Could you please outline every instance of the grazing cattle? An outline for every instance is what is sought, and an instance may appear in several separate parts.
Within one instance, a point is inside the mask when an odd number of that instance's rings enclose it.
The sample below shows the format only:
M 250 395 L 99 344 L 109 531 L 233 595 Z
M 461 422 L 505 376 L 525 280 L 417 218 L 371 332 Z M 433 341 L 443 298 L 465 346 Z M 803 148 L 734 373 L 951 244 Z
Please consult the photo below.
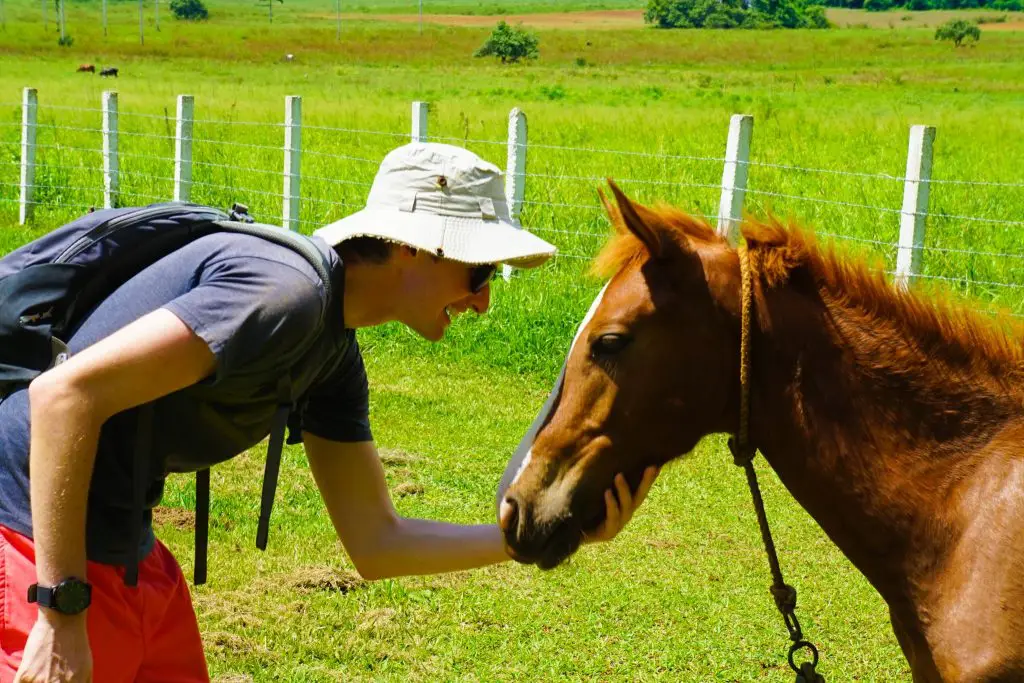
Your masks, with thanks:
M 115 67 L 107 67 L 100 70 L 100 75 L 104 77 L 110 76 L 117 77 L 119 69 Z
M 92 64 L 80 64 L 77 69 L 77 72 L 84 72 L 95 73 L 95 66 Z

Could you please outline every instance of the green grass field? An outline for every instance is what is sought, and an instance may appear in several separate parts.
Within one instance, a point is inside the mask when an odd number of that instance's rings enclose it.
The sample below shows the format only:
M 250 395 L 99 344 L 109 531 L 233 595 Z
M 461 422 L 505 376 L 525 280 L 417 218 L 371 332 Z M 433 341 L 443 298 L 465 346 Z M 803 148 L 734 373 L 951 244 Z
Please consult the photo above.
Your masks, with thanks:
M 265 8 L 236 6 L 202 25 L 147 20 L 145 46 L 139 46 L 133 5 L 113 5 L 108 39 L 102 37 L 96 4 L 72 4 L 67 14 L 74 46 L 58 48 L 52 24 L 43 33 L 37 3 L 5 1 L 6 31 L 0 34 L 0 254 L 102 201 L 99 157 L 100 92 L 116 88 L 120 97 L 123 202 L 142 203 L 171 195 L 174 99 L 180 93 L 196 95 L 195 200 L 221 205 L 242 199 L 264 220 L 280 220 L 283 97 L 304 96 L 303 228 L 307 230 L 359 208 L 382 154 L 408 139 L 410 101 L 431 102 L 430 137 L 463 144 L 502 164 L 508 110 L 517 105 L 529 115 L 531 143 L 523 220 L 563 251 L 553 264 L 496 285 L 489 316 L 459 319 L 444 342 L 433 346 L 392 325 L 360 335 L 371 376 L 373 418 L 378 442 L 389 450 L 388 471 L 401 513 L 465 522 L 493 520 L 493 492 L 506 460 L 550 387 L 576 324 L 600 285 L 583 274 L 609 228 L 596 207 L 595 188 L 609 175 L 645 202 L 664 199 L 701 214 L 716 213 L 728 118 L 738 112 L 756 117 L 747 209 L 790 216 L 892 270 L 903 184 L 884 177 L 904 174 L 908 129 L 913 123 L 937 126 L 934 179 L 998 184 L 934 184 L 931 211 L 990 220 L 930 217 L 922 271 L 963 295 L 968 306 L 1023 314 L 1024 222 L 1024 32 L 986 31 L 973 49 L 936 43 L 929 28 L 842 29 L 814 32 L 704 32 L 540 30 L 541 60 L 511 68 L 471 58 L 487 29 L 404 24 L 346 19 L 338 42 L 331 6 L 316 20 L 313 4 L 275 6 L 275 25 L 265 24 Z M 583 551 L 569 566 L 547 574 L 512 565 L 450 576 L 359 583 L 334 539 L 299 450 L 288 452 L 268 553 L 253 549 L 262 463 L 256 451 L 215 470 L 210 584 L 195 591 L 212 670 L 222 681 L 479 680 L 791 680 L 783 659 L 786 632 L 767 595 L 768 573 L 743 479 L 718 439 L 663 475 L 643 512 L 616 543 Z M 828 680 L 892 681 L 909 678 L 880 600 L 766 471 L 766 499 L 788 577 L 801 591 L 799 618 L 821 651 Z M 41 204 L 33 226 L 16 226 L 19 98 L 24 85 L 40 89 Z M 189 569 L 191 565 L 191 482 L 181 477 L 168 487 L 161 533 Z M 121 67 L 117 82 L 73 71 L 82 61 Z M 868 174 L 863 176 L 794 169 L 820 169 Z M 371 13 L 394 3 L 366 3 Z

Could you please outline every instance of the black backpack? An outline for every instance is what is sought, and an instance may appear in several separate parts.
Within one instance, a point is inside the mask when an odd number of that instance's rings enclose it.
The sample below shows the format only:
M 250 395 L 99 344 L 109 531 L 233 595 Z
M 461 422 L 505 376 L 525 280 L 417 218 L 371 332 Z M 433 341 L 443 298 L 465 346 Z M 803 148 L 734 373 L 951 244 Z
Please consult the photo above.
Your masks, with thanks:
M 274 226 L 254 223 L 244 206 L 236 204 L 229 213 L 197 204 L 170 202 L 141 207 L 94 211 L 0 258 L 0 397 L 27 383 L 47 369 L 67 359 L 68 351 L 65 341 L 87 313 L 131 277 L 169 253 L 202 236 L 221 230 L 257 236 L 294 250 L 311 264 L 323 282 L 327 302 L 331 299 L 330 263 L 306 237 Z M 295 399 L 290 394 L 290 378 L 285 374 L 278 383 L 278 404 L 270 433 L 256 545 L 265 550 L 287 419 Z M 140 406 L 133 476 L 133 514 L 136 518 L 133 556 L 126 564 L 126 584 L 136 586 L 138 573 L 137 550 L 141 543 L 153 413 L 152 405 Z M 205 583 L 209 516 L 209 469 L 196 474 L 195 584 Z M 327 317 L 326 303 L 320 317 L 321 328 Z M 292 350 L 297 360 L 308 348 Z M 310 335 L 309 345 L 318 335 Z

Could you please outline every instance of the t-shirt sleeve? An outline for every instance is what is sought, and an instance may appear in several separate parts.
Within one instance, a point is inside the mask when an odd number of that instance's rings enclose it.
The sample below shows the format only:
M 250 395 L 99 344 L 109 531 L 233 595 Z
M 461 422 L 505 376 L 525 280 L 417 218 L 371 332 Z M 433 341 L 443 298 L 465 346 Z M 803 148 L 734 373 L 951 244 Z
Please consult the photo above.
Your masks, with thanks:
M 347 330 L 350 340 L 344 356 L 330 375 L 310 392 L 299 416 L 298 425 L 293 421 L 292 426 L 301 429 L 293 429 L 290 443 L 301 442 L 301 431 L 307 431 L 321 438 L 341 442 L 356 442 L 373 440 L 369 417 L 369 394 L 367 377 L 363 360 L 353 330 Z
M 207 343 L 217 360 L 215 381 L 259 359 L 280 357 L 284 359 L 308 335 L 314 333 L 322 310 L 321 288 L 303 273 L 286 264 L 255 257 L 230 257 L 209 265 L 203 269 L 197 286 L 164 305 Z

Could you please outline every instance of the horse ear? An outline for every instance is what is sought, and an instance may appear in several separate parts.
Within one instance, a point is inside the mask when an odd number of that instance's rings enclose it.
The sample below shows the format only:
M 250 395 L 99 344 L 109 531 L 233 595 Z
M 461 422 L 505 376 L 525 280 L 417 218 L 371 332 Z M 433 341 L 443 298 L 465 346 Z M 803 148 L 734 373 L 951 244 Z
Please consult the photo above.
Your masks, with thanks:
M 607 197 L 604 191 L 599 187 L 597 190 L 602 206 L 608 215 L 613 227 L 617 233 L 622 234 L 627 232 L 623 218 L 617 207 L 612 204 Z
M 663 255 L 664 247 L 661 236 L 658 231 L 651 227 L 641 216 L 641 212 L 648 213 L 644 208 L 634 204 L 622 191 L 613 180 L 608 179 L 609 185 L 616 199 L 617 205 L 616 211 L 621 220 L 622 224 L 644 244 L 653 258 L 659 258 Z M 608 203 L 602 195 L 606 210 L 611 214 Z

